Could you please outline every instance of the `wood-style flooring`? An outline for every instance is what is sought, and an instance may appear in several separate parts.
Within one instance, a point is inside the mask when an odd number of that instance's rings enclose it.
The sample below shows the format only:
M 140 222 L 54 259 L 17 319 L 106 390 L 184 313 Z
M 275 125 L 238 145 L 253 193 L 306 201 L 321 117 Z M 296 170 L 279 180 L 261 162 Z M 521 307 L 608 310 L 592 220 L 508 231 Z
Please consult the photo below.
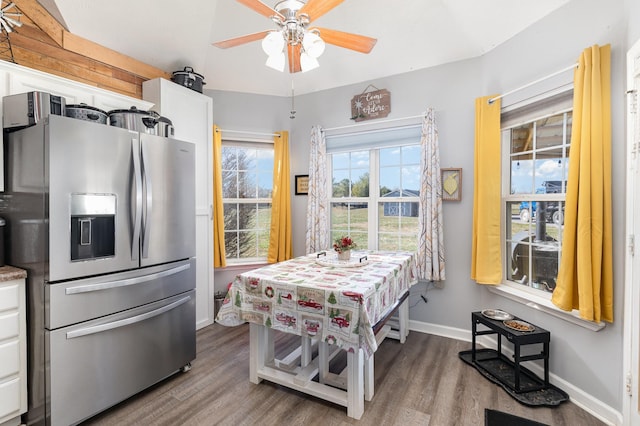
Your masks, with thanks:
M 484 426 L 484 408 L 491 408 L 524 417 L 553 426 L 597 426 L 605 424 L 569 401 L 553 408 L 543 407 L 532 408 L 522 405 L 511 397 L 500 387 L 490 382 L 474 369 L 459 359 L 458 352 L 470 349 L 470 343 L 411 331 L 404 346 L 395 340 L 386 339 L 375 354 L 375 395 L 372 401 L 365 401 L 364 414 L 359 422 L 346 416 L 346 408 L 264 381 L 257 386 L 249 382 L 249 326 L 227 327 L 215 324 L 197 331 L 197 356 L 190 371 L 177 374 L 87 421 L 84 425 L 234 425 L 383 425 Z M 277 349 L 290 342 L 289 334 L 276 340 Z

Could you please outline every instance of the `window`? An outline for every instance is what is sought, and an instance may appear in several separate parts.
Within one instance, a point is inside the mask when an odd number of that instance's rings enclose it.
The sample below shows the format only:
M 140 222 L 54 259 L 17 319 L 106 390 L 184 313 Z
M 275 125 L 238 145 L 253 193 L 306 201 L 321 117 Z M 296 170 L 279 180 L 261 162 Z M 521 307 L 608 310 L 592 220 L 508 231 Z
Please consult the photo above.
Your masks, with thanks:
M 572 113 L 570 108 L 566 108 L 566 102 L 560 102 L 565 108 L 558 111 L 559 105 L 552 100 L 553 107 L 543 104 L 540 109 L 533 105 L 518 120 L 503 113 L 502 141 L 504 162 L 503 173 L 503 201 L 505 208 L 505 268 L 507 281 L 517 287 L 535 290 L 536 294 L 549 298 L 555 287 L 562 250 L 561 246 L 564 221 L 564 210 L 570 146 Z
M 398 250 L 418 251 L 418 214 L 420 179 L 420 154 L 419 135 L 416 135 L 410 144 L 397 146 L 381 147 L 366 150 L 358 149 L 352 151 L 331 153 L 329 162 L 330 168 L 329 176 L 331 184 L 330 201 L 330 229 L 332 241 L 343 235 L 350 235 L 361 249 Z
M 272 145 L 267 143 L 250 143 L 228 142 L 224 141 L 222 149 L 222 186 L 224 211 L 225 247 L 227 261 L 248 262 L 266 260 L 268 253 L 273 181 L 274 151 Z

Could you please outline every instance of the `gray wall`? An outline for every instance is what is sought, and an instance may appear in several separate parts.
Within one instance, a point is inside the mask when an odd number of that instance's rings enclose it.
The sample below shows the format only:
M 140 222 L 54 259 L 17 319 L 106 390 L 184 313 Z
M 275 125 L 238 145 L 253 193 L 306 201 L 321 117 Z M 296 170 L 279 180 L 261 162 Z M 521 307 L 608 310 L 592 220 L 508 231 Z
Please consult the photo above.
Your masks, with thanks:
M 410 319 L 440 326 L 470 330 L 470 312 L 488 307 L 500 307 L 552 331 L 551 372 L 618 411 L 622 412 L 623 282 L 625 185 L 624 167 L 614 167 L 613 189 L 614 216 L 614 285 L 615 321 L 600 332 L 593 332 L 493 294 L 470 280 L 470 245 L 473 185 L 474 101 L 476 97 L 505 92 L 563 68 L 577 61 L 582 50 L 595 43 L 612 45 L 613 164 L 625 164 L 624 97 L 625 56 L 627 47 L 640 36 L 640 7 L 636 0 L 574 0 L 482 57 L 296 97 L 295 103 L 297 112 L 295 120 L 289 120 L 290 99 L 221 92 L 210 93 L 214 99 L 214 122 L 224 128 L 264 131 L 290 128 L 291 175 L 308 173 L 310 127 L 319 124 L 326 128 L 351 125 L 349 100 L 370 84 L 391 91 L 391 113 L 387 119 L 419 115 L 428 107 L 435 108 L 440 142 L 441 167 L 463 167 L 462 201 L 444 203 L 444 226 L 447 263 L 447 280 L 442 289 L 431 289 L 427 292 L 428 304 L 421 302 L 419 296 L 427 290 L 422 283 L 412 289 Z M 305 219 L 307 197 L 292 195 L 294 255 L 304 255 L 306 227 Z M 216 289 L 227 284 L 237 271 L 219 272 L 215 275 Z M 559 78 L 571 80 L 571 72 Z

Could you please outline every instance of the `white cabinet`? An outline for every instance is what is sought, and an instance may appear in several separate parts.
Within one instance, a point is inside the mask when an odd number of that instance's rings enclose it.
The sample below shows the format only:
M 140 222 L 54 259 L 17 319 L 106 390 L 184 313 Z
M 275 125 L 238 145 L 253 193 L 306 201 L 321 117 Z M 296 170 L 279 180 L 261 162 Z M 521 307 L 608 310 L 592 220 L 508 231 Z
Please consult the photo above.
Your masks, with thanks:
M 27 410 L 27 390 L 26 375 L 27 371 L 26 356 L 26 316 L 25 281 L 26 273 L 16 268 L 4 266 L 0 268 L 0 425 L 20 424 L 19 416 Z
M 143 99 L 154 104 L 153 110 L 172 121 L 175 131 L 175 139 L 193 142 L 196 146 L 196 268 L 196 329 L 213 323 L 213 295 L 214 291 L 213 278 L 213 242 L 211 214 L 212 202 L 212 176 L 213 102 L 211 98 L 165 79 L 157 78 L 143 83 Z

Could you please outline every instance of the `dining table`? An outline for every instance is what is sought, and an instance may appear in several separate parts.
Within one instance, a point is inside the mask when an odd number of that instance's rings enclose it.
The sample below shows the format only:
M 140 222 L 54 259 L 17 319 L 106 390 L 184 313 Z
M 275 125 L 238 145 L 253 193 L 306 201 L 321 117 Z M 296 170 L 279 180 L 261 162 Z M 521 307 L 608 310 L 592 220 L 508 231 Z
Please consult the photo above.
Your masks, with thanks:
M 378 331 L 391 314 L 397 312 L 400 328 L 395 335 L 403 344 L 408 333 L 408 291 L 417 281 L 416 253 L 406 251 L 352 250 L 349 260 L 340 260 L 334 250 L 312 253 L 244 272 L 234 278 L 216 316 L 216 322 L 226 326 L 237 326 L 248 322 L 250 326 L 250 382 L 258 384 L 264 379 L 346 407 L 348 416 L 359 420 L 363 413 L 365 399 L 370 400 L 373 396 L 373 354 L 390 328 L 384 325 L 385 335 Z M 274 354 L 274 332 L 282 332 L 300 336 L 300 345 L 285 358 L 277 359 Z M 328 366 L 331 359 L 342 350 L 346 351 L 346 368 L 339 374 L 330 373 Z

